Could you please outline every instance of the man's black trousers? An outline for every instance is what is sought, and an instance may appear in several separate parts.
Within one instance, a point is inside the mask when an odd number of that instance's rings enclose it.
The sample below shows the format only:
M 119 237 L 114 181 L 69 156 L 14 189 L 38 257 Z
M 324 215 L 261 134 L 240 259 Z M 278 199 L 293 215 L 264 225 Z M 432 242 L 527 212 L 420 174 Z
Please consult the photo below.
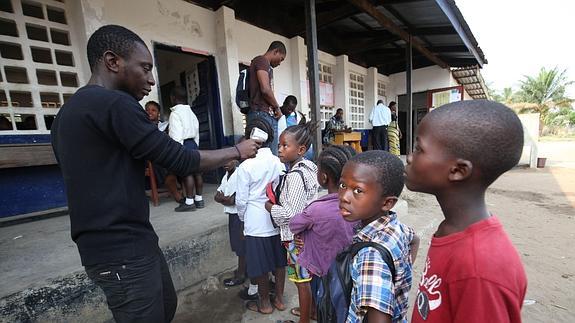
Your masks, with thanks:
M 389 151 L 388 129 L 388 127 L 386 126 L 376 126 L 372 128 L 373 138 L 373 146 L 374 150 L 382 150 Z
M 173 319 L 177 305 L 177 297 L 166 261 L 159 247 L 157 251 L 145 256 L 135 258 L 120 262 L 86 266 L 85 269 L 90 279 L 104 291 L 109 308 L 112 312 L 115 321 L 120 323 L 127 322 L 169 322 Z

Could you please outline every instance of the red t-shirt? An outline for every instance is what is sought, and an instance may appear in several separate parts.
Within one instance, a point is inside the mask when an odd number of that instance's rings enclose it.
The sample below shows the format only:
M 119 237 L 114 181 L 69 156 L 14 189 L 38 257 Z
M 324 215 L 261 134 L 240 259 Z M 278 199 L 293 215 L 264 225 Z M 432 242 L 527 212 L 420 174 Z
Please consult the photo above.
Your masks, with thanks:
M 471 225 L 464 231 L 438 238 L 433 237 L 415 302 L 411 323 L 424 322 L 521 322 L 521 309 L 526 290 L 527 282 L 525 272 L 519 256 L 499 221 L 494 215 L 487 219 Z

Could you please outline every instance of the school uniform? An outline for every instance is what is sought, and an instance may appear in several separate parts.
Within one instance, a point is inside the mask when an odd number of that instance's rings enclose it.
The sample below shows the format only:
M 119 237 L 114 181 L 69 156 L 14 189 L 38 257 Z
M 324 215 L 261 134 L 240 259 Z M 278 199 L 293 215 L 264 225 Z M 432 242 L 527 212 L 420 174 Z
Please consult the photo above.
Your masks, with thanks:
M 279 228 L 274 227 L 270 214 L 265 208 L 265 204 L 268 199 L 266 195 L 266 188 L 267 184 L 277 180 L 284 168 L 278 157 L 273 155 L 270 149 L 266 147 L 258 150 L 256 157 L 245 161 L 236 169 L 237 176 L 236 203 L 239 219 L 244 221 L 244 231 L 246 251 L 246 265 L 248 278 L 255 278 L 261 276 L 278 268 L 286 266 L 286 252 L 281 243 Z
M 245 256 L 245 243 L 242 237 L 242 231 L 243 221 L 239 218 L 236 206 L 228 206 L 224 205 L 224 211 L 228 216 L 229 219 L 228 224 L 229 238 L 232 251 L 239 257 Z M 217 191 L 222 192 L 226 197 L 231 196 L 236 193 L 237 181 L 237 177 L 235 172 L 230 175 L 227 171 L 222 179 Z

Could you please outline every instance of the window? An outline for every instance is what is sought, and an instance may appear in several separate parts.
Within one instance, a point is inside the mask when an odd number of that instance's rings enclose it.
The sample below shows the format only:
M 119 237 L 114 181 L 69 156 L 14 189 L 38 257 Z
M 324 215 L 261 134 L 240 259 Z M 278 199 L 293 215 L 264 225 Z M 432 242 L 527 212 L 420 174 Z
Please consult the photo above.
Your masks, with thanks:
M 6 94 L 4 90 L 0 90 L 0 107 L 8 107 L 8 102 Z
M 333 79 L 332 68 L 331 66 L 324 63 L 319 63 L 319 81 L 326 83 L 333 84 Z
M 9 94 L 11 99 L 11 103 L 13 107 L 29 108 L 33 107 L 32 97 L 31 92 L 15 91 L 10 91 Z
M 364 81 L 365 77 L 362 75 L 354 73 L 350 73 L 349 106 L 350 107 L 349 114 L 351 120 L 347 120 L 353 129 L 363 129 L 365 126 L 365 109 L 364 86 Z
M 11 114 L 0 114 L 0 131 L 2 131 L 13 130 L 12 117 L 9 115 Z
M 52 64 L 52 58 L 51 54 L 50 49 L 46 48 L 35 47 L 31 47 L 32 59 L 34 62 Z
M 36 119 L 35 115 L 31 114 L 15 114 L 14 117 L 16 124 L 17 129 L 20 130 L 37 130 L 37 126 Z
M 28 24 L 26 24 L 26 28 L 27 34 L 29 39 L 47 42 L 49 41 L 47 31 L 45 27 L 36 25 Z
M 51 129 L 51 126 L 55 118 L 55 115 L 45 115 L 44 118 L 45 123 L 47 131 Z
M 43 108 L 57 108 L 61 107 L 60 98 L 58 93 L 45 93 L 41 92 L 40 95 L 41 100 L 41 104 Z
M 78 85 L 77 77 L 76 73 L 62 72 L 60 72 L 60 75 L 62 86 L 73 87 L 77 87 Z
M 5 19 L 0 18 L 0 35 L 4 35 L 9 36 L 18 37 L 18 30 L 15 21 L 11 20 Z
M 324 129 L 326 124 L 335 113 L 335 108 L 333 107 L 325 106 L 321 106 L 320 110 L 321 118 L 321 128 L 319 129 Z
M 73 54 L 71 52 L 65 51 L 61 51 L 57 50 L 55 51 L 56 61 L 58 65 L 69 66 L 74 66 Z
M 27 1 L 23 1 L 22 4 L 22 11 L 25 16 L 33 17 L 35 18 L 44 19 L 44 14 L 43 12 L 42 5 L 34 2 Z
M 5 12 L 12 13 L 14 12 L 12 7 L 11 0 L 0 0 L 0 11 Z
M 38 84 L 47 85 L 58 85 L 57 79 L 56 76 L 56 72 L 51 70 L 36 70 L 37 77 L 38 81 Z
M 378 81 L 377 86 L 377 92 L 378 98 L 383 99 L 381 98 L 386 98 L 386 86 L 384 82 Z
M 68 20 L 67 1 L 49 0 L 0 0 L 0 80 L 4 86 L 0 86 L 0 130 L 4 130 L 3 135 L 17 134 L 21 131 L 37 134 L 46 134 L 60 108 L 74 93 L 83 79 L 83 71 L 75 68 L 80 50 L 74 42 L 75 27 Z
M 4 69 L 6 77 L 7 82 L 12 83 L 18 83 L 25 84 L 29 83 L 26 68 L 20 67 L 5 66 Z
M 65 13 L 63 9 L 47 6 L 47 10 L 48 20 L 59 23 L 63 24 L 67 24 Z
M 67 32 L 55 29 L 50 29 L 51 36 L 52 38 L 52 42 L 56 44 L 66 45 L 70 45 L 69 37 Z
M 19 60 L 23 60 L 23 55 L 21 47 L 19 44 L 12 43 L 6 42 L 0 42 L 0 54 L 2 58 Z

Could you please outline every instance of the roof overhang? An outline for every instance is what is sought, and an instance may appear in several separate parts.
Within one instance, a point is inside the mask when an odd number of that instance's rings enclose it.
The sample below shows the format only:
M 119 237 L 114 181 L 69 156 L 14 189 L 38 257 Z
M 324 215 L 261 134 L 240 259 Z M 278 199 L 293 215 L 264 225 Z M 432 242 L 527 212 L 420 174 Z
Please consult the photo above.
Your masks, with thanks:
M 483 78 L 481 74 L 478 66 L 471 66 L 469 67 L 457 68 L 452 70 L 451 72 L 456 81 L 464 87 L 466 92 L 474 99 L 488 99 L 488 92 Z
M 318 48 L 335 56 L 348 55 L 350 61 L 363 67 L 377 67 L 379 72 L 386 75 L 406 71 L 406 40 L 411 39 L 413 49 L 413 69 L 434 65 L 438 65 L 444 68 L 458 68 L 472 66 L 483 66 L 487 61 L 464 18 L 453 0 L 316 0 L 316 13 Z M 305 37 L 304 1 L 296 0 L 255 1 L 250 0 L 185 0 L 215 11 L 224 4 L 234 10 L 237 19 L 289 38 L 296 36 Z

